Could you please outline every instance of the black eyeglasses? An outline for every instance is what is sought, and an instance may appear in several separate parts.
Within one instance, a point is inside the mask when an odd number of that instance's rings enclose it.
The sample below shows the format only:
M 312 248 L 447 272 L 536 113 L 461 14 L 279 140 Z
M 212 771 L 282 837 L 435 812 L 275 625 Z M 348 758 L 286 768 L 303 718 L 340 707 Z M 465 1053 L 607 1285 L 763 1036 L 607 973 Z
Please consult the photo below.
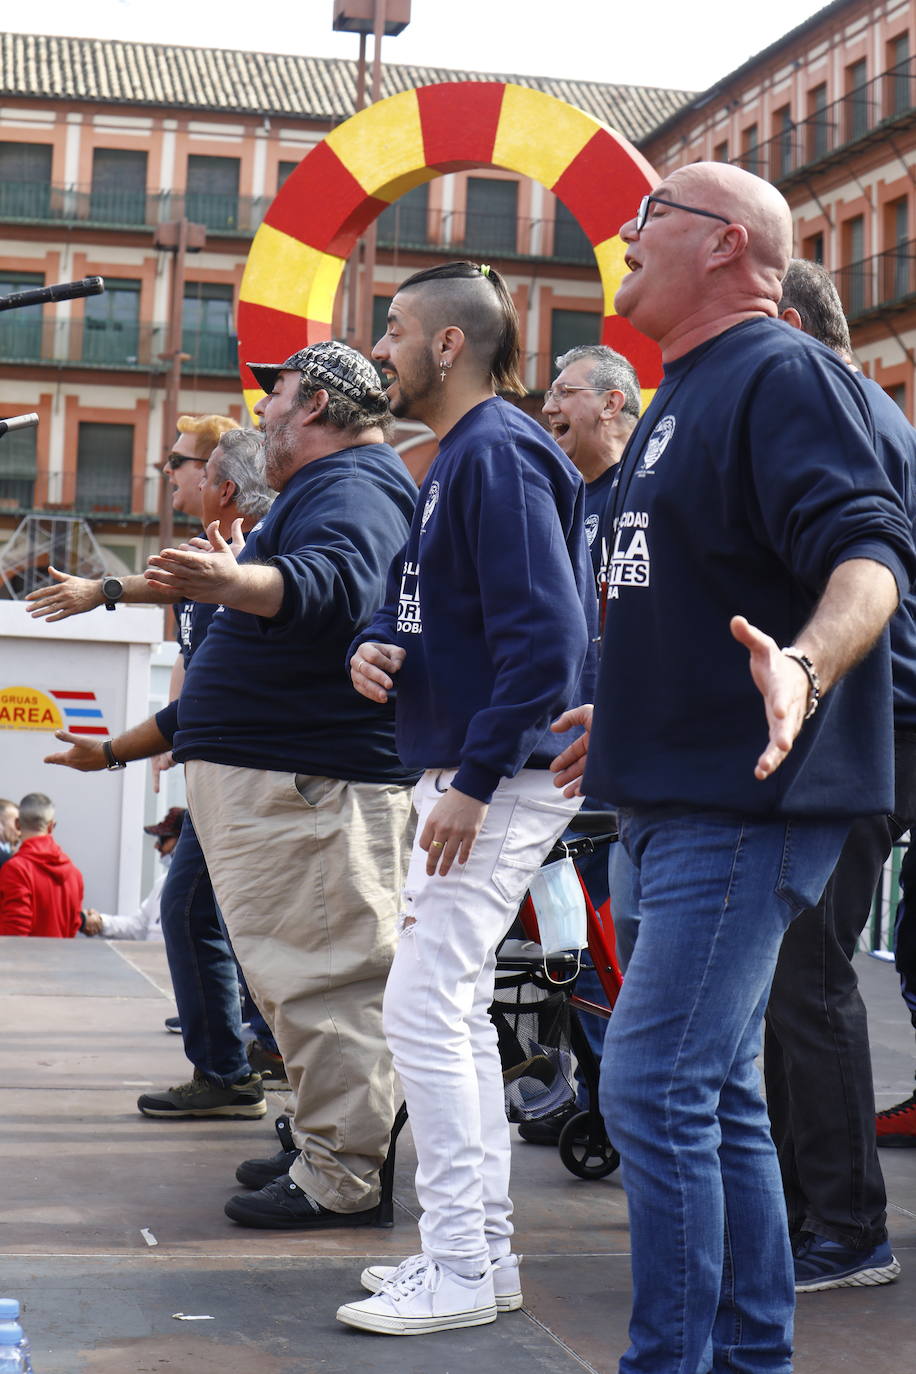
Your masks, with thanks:
M 732 221 L 719 214 L 653 195 L 645 195 L 641 202 L 635 218 L 635 225 L 637 233 L 642 231 L 648 220 L 650 206 L 654 203 L 678 209 L 688 213 L 715 219 L 727 224 L 733 223 Z

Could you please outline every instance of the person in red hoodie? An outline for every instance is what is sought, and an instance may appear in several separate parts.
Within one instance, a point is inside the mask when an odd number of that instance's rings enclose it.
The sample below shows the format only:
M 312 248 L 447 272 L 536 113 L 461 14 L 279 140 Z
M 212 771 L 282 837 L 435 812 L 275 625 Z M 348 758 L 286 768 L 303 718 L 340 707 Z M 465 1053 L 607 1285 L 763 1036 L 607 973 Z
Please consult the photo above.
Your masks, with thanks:
M 53 801 L 44 794 L 32 792 L 20 801 L 17 825 L 21 839 L 18 850 L 0 869 L 0 935 L 64 938 L 73 938 L 80 928 L 84 886 L 82 874 L 53 839 L 55 812 Z

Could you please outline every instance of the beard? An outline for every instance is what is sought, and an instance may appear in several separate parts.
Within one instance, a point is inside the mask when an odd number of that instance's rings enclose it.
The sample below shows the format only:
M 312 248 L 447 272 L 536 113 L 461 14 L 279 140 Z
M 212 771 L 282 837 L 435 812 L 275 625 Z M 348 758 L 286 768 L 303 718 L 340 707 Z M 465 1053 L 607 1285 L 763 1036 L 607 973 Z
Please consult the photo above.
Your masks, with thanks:
M 295 460 L 295 451 L 291 424 L 287 416 L 271 430 L 266 432 L 264 446 L 265 478 L 269 486 L 276 491 L 280 491 L 288 479 Z
M 423 420 L 428 412 L 430 401 L 437 402 L 441 385 L 438 371 L 431 356 L 425 354 L 416 359 L 406 373 L 398 372 L 394 384 L 397 388 L 397 394 L 392 398 L 389 390 L 389 404 L 391 412 L 396 418 L 411 418 Z

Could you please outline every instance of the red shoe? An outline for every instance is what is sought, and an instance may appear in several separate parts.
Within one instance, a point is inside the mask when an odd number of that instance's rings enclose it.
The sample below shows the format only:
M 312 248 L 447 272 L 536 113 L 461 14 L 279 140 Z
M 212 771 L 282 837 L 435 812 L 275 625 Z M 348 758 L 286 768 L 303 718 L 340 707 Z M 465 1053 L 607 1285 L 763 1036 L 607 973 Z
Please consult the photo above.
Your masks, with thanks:
M 876 1113 L 876 1122 L 877 1144 L 881 1147 L 916 1148 L 916 1092 L 911 1097 L 893 1107 Z

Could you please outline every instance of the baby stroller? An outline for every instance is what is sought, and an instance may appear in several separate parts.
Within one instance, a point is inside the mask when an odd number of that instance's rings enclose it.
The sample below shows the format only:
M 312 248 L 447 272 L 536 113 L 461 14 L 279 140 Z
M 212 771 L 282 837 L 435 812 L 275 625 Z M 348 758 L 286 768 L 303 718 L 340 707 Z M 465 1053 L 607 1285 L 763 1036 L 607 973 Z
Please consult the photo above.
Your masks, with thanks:
M 576 1014 L 582 1010 L 608 1019 L 623 981 L 615 955 L 613 928 L 594 907 L 582 883 L 586 906 L 589 953 L 608 1003 L 607 1007 L 577 996 L 574 985 L 580 959 L 575 951 L 543 956 L 533 904 L 526 895 L 515 924 L 501 946 L 497 958 L 496 997 L 489 1011 L 498 1035 L 508 1118 L 516 1122 L 544 1116 L 574 1096 L 573 1056 L 587 1085 L 589 1108 L 571 1117 L 560 1135 L 559 1152 L 565 1167 L 582 1179 L 597 1179 L 609 1175 L 619 1166 L 619 1156 L 607 1136 L 598 1103 L 599 1065 Z M 614 813 L 579 811 L 574 823 L 577 839 L 559 840 L 543 862 L 595 853 L 618 839 Z M 388 1155 L 380 1173 L 381 1195 L 376 1225 L 385 1228 L 393 1225 L 393 1188 L 397 1137 L 407 1120 L 406 1104 L 401 1105 L 394 1120 Z
M 512 1122 L 529 1121 L 552 1113 L 574 1098 L 573 1056 L 588 1093 L 588 1108 L 570 1117 L 561 1131 L 558 1148 L 563 1165 L 581 1179 L 597 1179 L 611 1174 L 619 1165 L 619 1156 L 608 1138 L 598 1104 L 599 1064 L 577 1014 L 586 1011 L 607 1020 L 621 987 L 621 975 L 615 954 L 613 927 L 594 906 L 580 877 L 586 907 L 588 950 L 608 1005 L 588 1000 L 575 991 L 580 958 L 575 951 L 544 956 L 539 942 L 536 915 L 529 895 L 522 904 L 516 925 L 500 948 L 497 961 L 496 994 L 490 1013 L 497 1030 L 503 1072 L 507 1115 Z M 572 826 L 577 838 L 558 841 L 544 863 L 595 854 L 617 840 L 614 813 L 581 811 Z

